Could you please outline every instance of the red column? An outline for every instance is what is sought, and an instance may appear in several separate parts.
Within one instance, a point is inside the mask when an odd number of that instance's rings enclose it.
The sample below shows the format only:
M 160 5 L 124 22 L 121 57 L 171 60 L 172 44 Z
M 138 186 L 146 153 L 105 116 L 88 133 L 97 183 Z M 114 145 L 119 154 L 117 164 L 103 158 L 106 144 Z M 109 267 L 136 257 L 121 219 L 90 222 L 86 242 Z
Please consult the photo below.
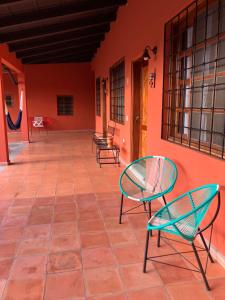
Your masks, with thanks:
M 5 102 L 3 90 L 3 77 L 2 68 L 0 68 L 0 162 L 3 163 L 9 163 L 9 156 L 8 145 L 7 128 L 5 112 Z M 0 65 L 1 67 L 1 62 Z
M 25 79 L 23 74 L 19 74 L 18 77 L 18 88 L 19 98 L 21 97 L 21 93 L 22 91 L 23 99 L 23 110 L 21 126 L 21 137 L 23 141 L 25 141 L 29 142 L 29 129 L 28 118 L 27 103 L 26 94 L 25 83 Z

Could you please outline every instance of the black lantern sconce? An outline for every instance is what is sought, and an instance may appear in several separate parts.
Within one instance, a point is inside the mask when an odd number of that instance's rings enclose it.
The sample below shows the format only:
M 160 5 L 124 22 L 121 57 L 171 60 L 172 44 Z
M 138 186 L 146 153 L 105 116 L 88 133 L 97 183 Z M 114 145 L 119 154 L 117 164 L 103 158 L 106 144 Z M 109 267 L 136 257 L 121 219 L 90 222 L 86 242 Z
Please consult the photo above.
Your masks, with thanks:
M 152 49 L 150 46 L 146 46 L 143 53 L 143 57 L 142 55 L 144 61 L 148 61 L 151 57 L 149 53 L 149 51 L 153 53 L 155 57 L 157 53 L 157 46 L 154 46 Z
M 152 58 L 151 57 L 149 53 L 150 51 L 155 57 L 157 53 L 157 46 L 154 46 L 152 49 L 150 46 L 146 46 L 144 50 L 142 58 L 144 59 L 142 60 L 146 62 L 148 61 Z M 149 84 L 151 88 L 155 88 L 156 76 L 156 70 L 153 71 L 155 72 L 150 73 L 149 76 L 148 81 L 149 79 Z

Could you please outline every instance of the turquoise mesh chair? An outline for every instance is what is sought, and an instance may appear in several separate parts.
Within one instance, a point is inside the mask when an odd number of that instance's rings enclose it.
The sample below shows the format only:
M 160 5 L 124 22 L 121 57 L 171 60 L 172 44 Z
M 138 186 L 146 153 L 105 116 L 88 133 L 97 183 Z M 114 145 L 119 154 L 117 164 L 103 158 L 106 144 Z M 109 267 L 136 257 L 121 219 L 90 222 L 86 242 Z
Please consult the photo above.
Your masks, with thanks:
M 208 257 L 213 262 L 210 252 L 213 224 L 219 212 L 220 206 L 220 199 L 219 186 L 216 184 L 210 184 L 199 187 L 184 194 L 178 197 L 174 200 L 168 203 L 152 216 L 148 223 L 147 230 L 146 246 L 145 250 L 144 265 L 143 271 L 146 272 L 146 268 L 147 260 L 159 261 L 155 259 L 161 256 L 148 257 L 148 248 L 150 232 L 156 230 L 158 231 L 158 247 L 160 247 L 160 232 L 163 231 L 178 236 L 187 241 L 192 246 L 198 265 L 193 271 L 201 272 L 203 279 L 208 290 L 210 289 L 206 276 L 207 265 L 208 263 Z M 204 227 L 200 229 L 200 226 L 208 210 L 216 195 L 218 195 L 217 207 L 214 215 L 206 224 L 204 221 Z M 207 251 L 207 262 L 204 270 L 196 248 Z M 203 236 L 203 232 L 208 228 L 211 227 L 209 242 L 209 247 L 207 244 Z M 194 241 L 198 234 L 202 241 L 204 248 L 195 246 Z
M 169 193 L 173 188 L 175 184 L 177 177 L 177 169 L 174 163 L 169 159 L 164 157 L 158 156 L 147 156 L 134 161 L 128 166 L 125 169 L 121 174 L 119 182 L 121 194 L 121 201 L 119 219 L 120 225 L 122 221 L 122 215 L 131 213 L 131 211 L 137 208 L 142 205 L 144 206 L 144 213 L 148 213 L 151 218 L 151 201 L 160 197 L 164 198 L 163 199 L 165 205 L 166 203 L 165 194 Z M 123 211 L 123 203 L 124 197 L 140 203 L 138 205 L 126 211 Z M 147 211 L 146 204 L 148 204 L 148 209 Z

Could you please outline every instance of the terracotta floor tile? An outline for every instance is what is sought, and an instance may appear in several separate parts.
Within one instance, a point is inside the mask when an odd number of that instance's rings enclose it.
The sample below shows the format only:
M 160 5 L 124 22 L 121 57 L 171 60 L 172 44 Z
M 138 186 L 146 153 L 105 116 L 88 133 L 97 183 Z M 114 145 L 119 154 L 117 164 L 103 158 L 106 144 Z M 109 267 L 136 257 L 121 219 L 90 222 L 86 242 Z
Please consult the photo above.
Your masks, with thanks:
M 31 205 L 26 205 L 28 206 L 11 206 L 8 210 L 8 216 L 26 215 L 28 215 L 29 214 L 31 209 Z
M 43 276 L 46 271 L 46 266 L 47 260 L 46 256 L 35 256 L 35 258 L 32 256 L 23 256 L 25 257 L 20 257 L 16 258 L 12 266 L 10 277 L 10 279 L 19 279 L 36 278 L 42 276 Z
M 43 254 L 47 254 L 49 250 L 49 240 L 47 239 L 30 239 L 22 241 L 18 249 L 17 255 L 30 255 Z
M 124 294 L 113 294 L 115 295 L 101 296 L 88 297 L 87 300 L 127 300 L 127 296 Z
M 13 262 L 13 258 L 1 258 L 0 261 L 0 279 L 7 279 L 9 275 L 9 272 L 11 268 Z
M 115 265 L 116 263 L 116 261 L 111 249 L 112 248 L 106 247 L 98 247 L 100 248 L 83 249 L 82 254 L 82 259 L 84 268 L 91 268 L 98 267 Z
M 53 252 L 57 252 L 71 250 L 76 250 L 80 248 L 80 243 L 79 238 L 78 236 L 68 235 L 61 235 L 63 236 L 56 237 L 51 240 L 50 251 Z
M 34 203 L 34 204 L 40 206 L 38 205 L 42 206 L 47 205 L 51 205 L 55 203 L 55 197 L 43 197 L 39 198 L 36 198 L 36 199 Z
M 44 279 L 42 278 L 29 279 L 31 278 L 27 279 L 25 279 L 11 280 L 9 281 L 4 294 L 4 300 L 23 300 L 27 299 L 31 300 L 41 300 L 43 299 L 44 285 Z
M 128 300 L 151 300 L 149 299 L 155 300 L 159 299 L 160 300 L 169 300 L 168 294 L 167 293 L 164 287 L 154 287 L 145 289 L 141 290 L 128 292 Z
M 74 196 L 72 195 L 70 196 L 57 196 L 56 199 L 55 203 L 57 204 L 64 203 L 74 203 Z
M 105 229 L 105 227 L 103 222 L 100 218 L 98 221 L 98 219 L 96 220 L 80 221 L 79 220 L 78 226 L 79 230 L 81 231 L 79 232 L 89 232 L 104 231 Z
M 79 217 L 80 221 L 86 221 L 100 219 L 101 217 L 98 210 L 95 208 L 96 209 L 81 211 L 79 213 Z
M 3 279 L 1 279 L 0 282 L 0 299 L 2 299 L 3 294 L 7 281 Z
M 106 230 L 110 231 L 114 231 L 119 230 L 117 231 L 128 230 L 132 230 L 132 228 L 127 218 L 125 217 L 124 216 L 122 224 L 119 224 L 119 218 L 108 218 L 104 220 L 106 228 Z
M 141 247 L 135 244 L 127 244 L 129 245 L 115 247 L 114 246 L 113 251 L 119 264 L 123 265 L 126 264 L 131 264 L 136 263 L 143 262 L 144 256 L 144 248 Z
M 6 257 L 13 257 L 15 254 L 17 250 L 18 244 L 17 242 L 6 241 L 4 242 L 0 242 L 0 256 L 1 258 Z
M 11 226 L 7 227 L 4 227 L 0 229 L 0 240 L 19 240 L 21 238 L 24 227 L 22 226 Z
M 56 213 L 54 217 L 54 223 L 67 222 L 73 222 L 77 220 L 77 214 L 73 212 L 64 212 L 62 213 Z
M 77 231 L 78 231 L 77 227 L 77 223 L 75 222 L 63 222 L 61 223 L 53 223 L 52 226 L 52 235 L 53 237 L 57 237 L 62 235 L 69 234 L 77 235 L 78 234 Z
M 225 298 L 225 277 L 221 278 L 213 279 L 209 280 L 209 284 L 211 289 L 211 291 L 210 293 L 215 300 L 224 300 Z
M 81 246 L 84 248 L 90 248 L 102 246 L 109 246 L 109 240 L 107 235 L 106 232 L 102 231 L 104 232 L 93 232 L 81 233 L 80 237 L 81 239 Z
M 81 257 L 79 252 L 75 251 L 66 251 L 68 252 L 52 253 L 49 256 L 49 257 L 47 269 L 48 273 L 53 273 L 66 271 L 71 270 L 76 270 L 81 269 L 82 266 L 81 261 Z
M 62 300 L 83 299 L 84 297 L 84 286 L 83 282 L 82 273 L 79 271 L 72 271 L 74 272 L 70 272 L 55 274 L 50 274 L 47 276 L 46 289 L 44 300 Z
M 202 283 L 198 282 L 199 283 L 188 283 L 176 285 L 170 285 L 166 286 L 168 292 L 172 299 L 173 300 L 181 300 L 179 299 L 186 300 L 191 300 L 189 299 L 196 300 L 207 300 L 211 299 L 210 294 L 211 293 L 207 292 L 205 287 Z
M 181 282 L 186 281 L 196 281 L 196 279 L 192 271 L 174 267 L 163 264 L 158 263 L 154 263 L 155 266 L 160 275 L 160 276 L 165 284 Z M 163 257 L 159 258 L 159 261 L 165 262 L 165 263 L 177 265 L 179 267 L 187 267 L 187 266 L 181 258 L 180 256 L 176 255 L 171 255 L 173 256 Z M 170 274 L 170 276 L 167 275 Z
M 133 231 L 129 230 L 123 231 L 110 231 L 109 235 L 110 243 L 113 245 L 120 245 L 130 243 L 137 243 L 136 237 Z
M 54 210 L 55 208 L 55 214 L 66 212 L 71 212 L 69 213 L 76 212 L 76 207 L 75 203 L 61 203 L 63 204 L 59 204 L 55 205 Z
M 163 283 L 155 269 L 151 264 L 151 268 L 149 268 L 147 273 L 143 273 L 142 268 L 143 270 L 143 264 L 134 264 L 136 265 L 131 265 L 122 267 L 121 272 L 121 276 L 125 286 L 128 290 L 132 290 L 139 289 L 147 287 L 161 286 L 164 284 Z
M 1 224 L 3 225 L 1 226 L 25 226 L 27 222 L 27 216 L 8 216 L 4 217 Z
M 31 215 L 28 220 L 28 225 L 35 225 L 46 224 L 50 224 L 52 221 L 52 215 L 48 213 L 42 213 L 44 214 Z
M 85 270 L 84 275 L 87 287 L 87 292 L 88 296 L 95 296 L 100 295 L 117 293 L 122 290 L 122 284 L 119 273 L 118 269 L 109 267 L 108 268 L 104 268 L 90 269 Z
M 50 225 L 48 224 L 42 224 L 40 225 L 30 225 L 25 227 L 23 234 L 23 239 L 48 239 L 50 236 Z

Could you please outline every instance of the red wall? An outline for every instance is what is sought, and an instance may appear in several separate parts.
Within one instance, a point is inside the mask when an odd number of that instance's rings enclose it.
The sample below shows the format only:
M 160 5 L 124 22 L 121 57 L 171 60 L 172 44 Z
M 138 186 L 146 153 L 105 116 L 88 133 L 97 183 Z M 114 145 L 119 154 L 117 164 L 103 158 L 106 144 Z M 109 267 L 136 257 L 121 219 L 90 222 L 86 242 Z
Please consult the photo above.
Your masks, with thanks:
M 225 227 L 223 226 L 225 217 L 225 207 L 223 203 L 225 199 L 225 162 L 202 153 L 166 141 L 161 139 L 162 99 L 164 32 L 164 24 L 175 15 L 183 8 L 192 2 L 188 0 L 174 0 L 168 1 L 162 0 L 154 1 L 144 0 L 140 1 L 136 0 L 129 0 L 127 5 L 120 8 L 117 21 L 111 25 L 111 30 L 107 35 L 92 63 L 92 66 L 95 71 L 95 76 L 108 77 L 110 66 L 117 62 L 120 58 L 125 57 L 125 114 L 129 117 L 124 125 L 117 125 L 117 130 L 116 141 L 120 144 L 121 152 L 121 157 L 127 164 L 132 158 L 131 154 L 132 122 L 132 72 L 131 68 L 132 62 L 141 56 L 146 45 L 154 46 L 158 46 L 158 53 L 156 59 L 151 59 L 149 65 L 149 73 L 156 69 L 156 88 L 153 89 L 149 88 L 148 93 L 149 102 L 148 107 L 148 154 L 162 155 L 170 158 L 177 164 L 179 175 L 177 184 L 172 196 L 182 193 L 201 184 L 214 183 L 220 184 L 222 193 L 222 205 L 220 215 L 217 220 L 213 242 L 216 247 L 225 255 Z M 102 125 L 102 121 L 101 117 L 96 117 L 96 129 L 101 131 Z M 107 98 L 108 106 L 108 118 L 109 116 L 109 94 Z M 124 137 L 126 143 L 121 143 Z
M 29 116 L 42 116 L 50 118 L 51 124 L 49 129 L 56 130 L 82 130 L 93 129 L 95 124 L 94 111 L 94 76 L 90 64 L 84 63 L 68 64 L 34 65 L 25 65 L 26 86 Z M 56 96 L 58 95 L 72 95 L 74 98 L 74 116 L 57 116 L 57 103 Z

